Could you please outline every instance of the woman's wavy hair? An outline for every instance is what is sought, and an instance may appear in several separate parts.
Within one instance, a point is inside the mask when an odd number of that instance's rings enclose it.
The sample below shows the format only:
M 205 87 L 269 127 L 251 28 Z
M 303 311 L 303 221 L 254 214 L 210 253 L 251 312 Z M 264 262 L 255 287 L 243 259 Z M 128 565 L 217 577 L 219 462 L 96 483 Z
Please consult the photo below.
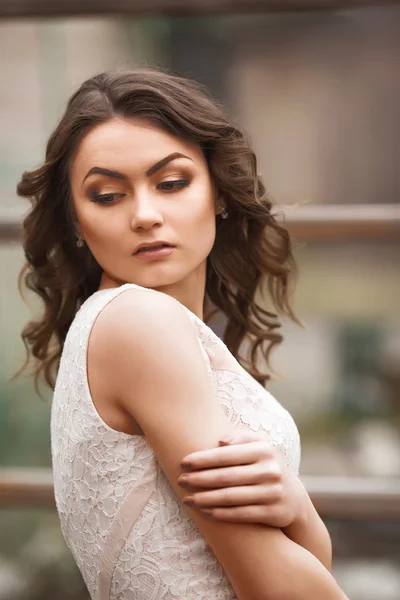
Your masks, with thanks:
M 39 295 L 44 304 L 44 314 L 26 325 L 21 335 L 28 355 L 21 372 L 33 358 L 36 389 L 41 376 L 53 388 L 66 335 L 77 311 L 84 301 L 98 289 L 102 271 L 87 246 L 79 249 L 76 244 L 77 219 L 74 212 L 69 179 L 70 165 L 79 144 L 91 128 L 114 118 L 142 119 L 179 138 L 197 145 L 203 150 L 217 192 L 224 199 L 229 215 L 227 220 L 218 216 L 215 243 L 208 258 L 205 303 L 207 321 L 219 309 L 227 319 L 223 338 L 230 351 L 257 380 L 263 383 L 270 377 L 266 370 L 272 348 L 282 341 L 278 313 L 287 315 L 296 321 L 290 305 L 290 280 L 295 268 L 289 234 L 272 213 L 272 203 L 257 172 L 256 157 L 245 134 L 210 96 L 204 87 L 193 81 L 157 69 L 110 70 L 90 78 L 73 94 L 58 125 L 48 140 L 44 164 L 36 170 L 25 172 L 17 186 L 18 195 L 30 199 L 32 207 L 23 224 L 23 245 L 27 261 L 20 274 L 19 283 Z M 258 292 L 264 281 L 270 297 L 268 310 Z M 246 338 L 246 357 L 239 355 L 239 347 Z

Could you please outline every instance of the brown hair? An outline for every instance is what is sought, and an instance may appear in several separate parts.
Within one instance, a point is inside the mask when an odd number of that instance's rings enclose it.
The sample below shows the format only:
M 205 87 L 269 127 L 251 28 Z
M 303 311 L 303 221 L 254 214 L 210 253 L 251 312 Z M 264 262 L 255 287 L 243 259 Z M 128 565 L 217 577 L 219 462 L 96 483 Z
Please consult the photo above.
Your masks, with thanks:
M 272 204 L 257 173 L 256 158 L 244 133 L 225 113 L 202 86 L 190 80 L 152 69 L 108 71 L 87 80 L 69 100 L 64 115 L 48 141 L 44 165 L 36 170 L 24 173 L 17 187 L 17 194 L 30 199 L 32 207 L 23 224 L 24 234 L 23 245 L 27 262 L 20 274 L 20 282 L 40 296 L 44 303 L 44 315 L 26 325 L 22 333 L 27 355 L 25 367 L 32 356 L 35 360 L 34 369 L 36 385 L 41 374 L 53 388 L 65 337 L 79 307 L 99 286 L 101 269 L 88 248 L 77 248 L 73 206 L 69 181 L 69 166 L 79 143 L 92 127 L 116 117 L 129 118 L 143 118 L 173 135 L 199 145 L 204 152 L 214 184 L 227 205 L 228 219 L 217 218 L 217 235 L 207 266 L 206 301 L 228 317 L 223 339 L 230 350 L 257 380 L 264 382 L 270 377 L 259 369 L 259 355 L 266 357 L 268 365 L 271 349 L 283 339 L 277 330 L 280 326 L 276 313 L 263 307 L 255 296 L 262 280 L 266 280 L 274 311 L 286 314 L 295 320 L 289 301 L 289 279 L 295 268 L 288 231 L 277 222 L 271 211 Z M 246 337 L 248 344 L 248 359 L 238 356 L 239 346 Z

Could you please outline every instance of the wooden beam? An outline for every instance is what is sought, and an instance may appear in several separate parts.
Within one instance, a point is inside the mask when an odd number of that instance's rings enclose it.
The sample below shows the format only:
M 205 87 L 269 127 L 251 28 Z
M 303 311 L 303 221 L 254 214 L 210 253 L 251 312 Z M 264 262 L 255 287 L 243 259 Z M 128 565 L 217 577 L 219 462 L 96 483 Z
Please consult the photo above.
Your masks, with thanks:
M 287 208 L 284 214 L 284 221 L 292 236 L 302 241 L 313 242 L 332 242 L 361 240 L 370 241 L 400 241 L 400 205 L 366 205 L 349 204 L 345 205 L 311 205 Z
M 21 242 L 22 236 L 22 221 L 28 209 L 5 207 L 0 207 L 0 243 Z
M 333 519 L 350 518 L 361 521 L 371 519 L 392 521 L 400 519 L 400 482 L 395 479 L 355 477 L 304 476 L 302 480 L 312 500 L 322 517 Z M 55 508 L 52 472 L 48 469 L 9 469 L 1 468 L 0 473 L 0 508 L 19 508 L 30 507 Z
M 176 15 L 202 15 L 265 12 L 299 11 L 322 10 L 333 10 L 349 8 L 357 8 L 370 5 L 377 5 L 381 6 L 400 3 L 398 0 L 239 0 L 0 0 L 0 17 L 53 17 L 108 14 L 119 15 L 147 15 L 151 14 Z
M 53 479 L 51 469 L 14 469 L 0 468 L 0 508 L 14 508 L 31 507 L 54 508 L 55 504 L 53 486 Z
M 357 204 L 350 204 L 346 205 L 309 205 L 285 208 L 277 212 L 277 217 L 284 222 L 293 237 L 305 242 L 333 242 L 363 240 L 368 241 L 395 241 L 400 242 L 400 204 L 361 205 Z M 21 223 L 23 215 L 21 211 L 4 211 L 0 210 L 0 242 L 20 242 L 22 235 Z
M 316 508 L 323 518 L 338 519 L 349 519 L 361 521 L 367 520 L 388 521 L 394 520 L 397 522 L 400 517 L 400 482 L 396 479 L 391 479 L 372 477 L 306 476 L 301 478 Z

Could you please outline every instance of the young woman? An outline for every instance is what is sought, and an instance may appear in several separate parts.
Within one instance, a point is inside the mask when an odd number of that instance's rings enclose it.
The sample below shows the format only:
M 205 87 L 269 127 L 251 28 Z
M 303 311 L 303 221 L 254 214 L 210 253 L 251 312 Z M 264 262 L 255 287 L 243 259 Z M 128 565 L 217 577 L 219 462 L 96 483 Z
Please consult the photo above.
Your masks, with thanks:
M 32 200 L 32 209 L 24 223 L 26 259 L 24 283 L 44 301 L 44 315 L 27 325 L 22 335 L 29 352 L 36 360 L 36 373 L 52 385 L 56 376 L 51 425 L 55 495 L 63 533 L 82 573 L 92 598 L 98 600 L 221 600 L 237 598 L 241 600 L 337 600 L 345 598 L 330 573 L 331 550 L 329 536 L 298 477 L 300 451 L 299 436 L 292 418 L 262 386 L 268 376 L 260 369 L 279 340 L 277 315 L 257 298 L 261 287 L 269 290 L 269 300 L 277 311 L 293 316 L 288 299 L 288 285 L 293 263 L 288 232 L 277 223 L 256 168 L 256 159 L 244 134 L 195 82 L 154 70 L 108 71 L 85 82 L 69 101 L 64 115 L 49 140 L 44 165 L 23 175 L 17 193 Z M 219 309 L 228 319 L 223 343 L 205 323 L 210 308 Z M 244 345 L 249 358 L 237 356 Z

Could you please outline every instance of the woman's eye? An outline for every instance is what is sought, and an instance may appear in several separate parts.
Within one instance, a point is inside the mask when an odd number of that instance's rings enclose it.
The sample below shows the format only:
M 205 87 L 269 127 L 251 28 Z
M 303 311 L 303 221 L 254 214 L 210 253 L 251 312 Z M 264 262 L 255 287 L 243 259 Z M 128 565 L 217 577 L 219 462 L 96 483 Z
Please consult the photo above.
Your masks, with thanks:
M 187 180 L 175 180 L 171 181 L 167 181 L 160 183 L 157 187 L 157 188 L 167 192 L 172 191 L 174 191 L 185 187 L 189 185 L 189 181 Z
M 116 198 L 119 198 L 124 196 L 124 194 L 112 193 L 104 194 L 100 194 L 94 193 L 92 196 L 92 201 L 96 203 L 99 203 L 105 205 L 112 204 Z

